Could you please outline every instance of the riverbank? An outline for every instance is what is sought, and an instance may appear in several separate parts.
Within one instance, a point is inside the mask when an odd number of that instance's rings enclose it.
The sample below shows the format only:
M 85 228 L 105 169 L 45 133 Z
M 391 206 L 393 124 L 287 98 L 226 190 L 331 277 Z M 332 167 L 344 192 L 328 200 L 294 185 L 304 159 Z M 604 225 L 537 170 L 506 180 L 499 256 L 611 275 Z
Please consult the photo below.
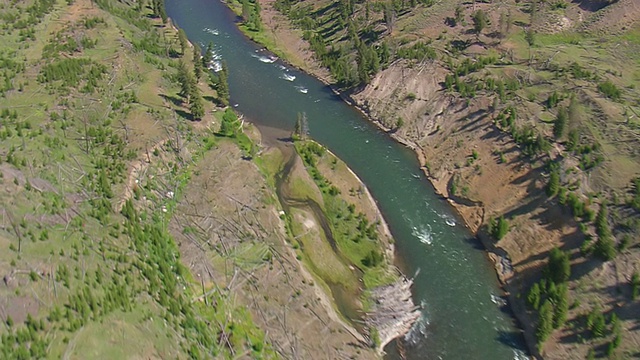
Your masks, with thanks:
M 319 144 L 310 140 L 297 140 L 294 145 L 298 153 L 304 160 L 304 166 L 297 156 L 287 161 L 282 173 L 283 178 L 276 182 L 281 200 L 289 217 L 289 225 L 295 248 L 299 243 L 300 253 L 305 263 L 333 295 L 340 312 L 368 336 L 370 344 L 382 355 L 385 346 L 394 339 L 405 334 L 421 314 L 413 303 L 410 290 L 411 284 L 393 265 L 395 258 L 394 242 L 385 219 L 365 185 L 346 164 Z M 356 289 L 352 288 L 350 279 L 357 277 Z
M 508 283 L 513 277 L 514 273 L 512 263 L 507 251 L 497 248 L 487 236 L 481 236 L 480 229 L 486 223 L 488 215 L 496 211 L 493 206 L 488 210 L 482 201 L 469 200 L 465 197 L 452 195 L 448 189 L 454 174 L 454 170 L 435 171 L 431 168 L 430 159 L 424 146 L 405 134 L 404 129 L 389 126 L 389 119 L 381 120 L 368 102 L 366 97 L 361 94 L 362 89 L 346 92 L 334 86 L 326 70 L 321 67 L 317 61 L 290 62 L 285 56 L 282 61 L 295 68 L 312 75 L 327 86 L 338 96 L 348 104 L 359 111 L 364 117 L 399 143 L 412 150 L 417 158 L 420 165 L 420 169 L 426 176 L 435 192 L 450 204 L 464 224 L 479 240 L 485 249 L 488 258 L 493 264 L 495 273 L 503 287 L 504 291 L 514 300 L 522 291 L 522 282 L 508 287 Z M 269 31 L 274 34 L 281 34 L 280 39 L 296 39 L 296 30 L 290 27 L 288 21 L 279 14 L 273 15 L 274 10 L 270 5 L 274 2 L 268 0 L 263 2 L 263 13 L 270 13 L 273 18 L 279 17 L 285 22 L 280 22 L 273 20 L 265 21 Z M 306 48 L 298 46 L 294 49 L 285 41 L 273 41 L 267 44 L 262 44 L 270 51 L 280 54 L 294 52 L 297 58 L 313 58 L 313 54 Z M 520 324 L 530 322 L 525 308 L 512 308 L 516 319 Z M 532 336 L 533 332 L 529 326 L 527 340 L 530 351 L 535 354 L 535 343 Z M 458 111 L 465 108 L 458 103 L 450 103 L 449 108 Z M 481 106 L 475 106 L 462 112 L 463 114 L 472 112 Z M 389 65 L 399 70 L 403 65 L 397 63 Z M 488 187 L 483 191 L 487 193 L 492 192 L 492 187 Z M 415 70 L 419 76 L 422 71 Z M 403 69 L 403 76 L 410 77 L 412 75 L 405 75 Z M 284 46 L 286 52 L 279 48 Z M 268 48 L 274 45 L 278 48 Z M 435 152 L 441 155 L 443 152 Z M 523 174 L 519 170 L 518 175 Z M 434 125 L 432 130 L 436 131 Z M 360 95 L 358 99 L 355 95 Z

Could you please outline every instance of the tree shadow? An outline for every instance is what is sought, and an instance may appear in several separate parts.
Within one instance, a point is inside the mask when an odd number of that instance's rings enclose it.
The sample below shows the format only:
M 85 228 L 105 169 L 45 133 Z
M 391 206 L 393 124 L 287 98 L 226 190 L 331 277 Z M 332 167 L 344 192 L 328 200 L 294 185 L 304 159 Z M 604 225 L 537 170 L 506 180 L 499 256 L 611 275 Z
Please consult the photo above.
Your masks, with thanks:
M 450 43 L 454 50 L 460 51 L 460 52 L 465 50 L 471 45 L 471 41 L 469 40 L 452 40 Z
M 360 34 L 360 38 L 367 44 L 371 44 L 377 41 L 380 37 L 386 30 L 381 30 L 377 31 L 372 28 L 366 31 L 362 31 Z
M 321 37 L 326 39 L 331 37 L 337 34 L 341 29 L 337 26 L 332 26 L 326 28 L 320 32 Z M 339 40 L 346 40 L 347 36 L 345 35 Z
M 171 59 L 176 59 L 181 57 L 182 55 L 181 53 L 176 50 L 172 48 L 170 48 L 168 54 Z
M 316 18 L 324 16 L 328 11 L 336 8 L 338 4 L 338 2 L 330 2 L 329 4 L 314 11 L 313 13 L 313 17 Z
M 494 126 L 493 126 L 490 131 L 487 132 L 481 136 L 482 141 L 483 140 L 488 140 L 493 139 L 496 141 L 501 141 L 507 139 L 507 140 L 511 140 L 511 139 L 506 132 L 501 131 L 501 130 Z
M 182 99 L 173 95 L 161 94 L 159 95 L 165 100 L 170 102 L 174 105 L 178 107 L 182 107 L 184 104 Z
M 602 265 L 602 261 L 601 260 L 586 257 L 583 261 L 578 263 L 574 263 L 571 268 L 571 279 L 575 280 L 581 278 L 586 275 L 590 273 L 595 269 Z
M 201 120 L 196 120 L 191 114 L 185 111 L 178 109 L 176 109 L 175 112 L 180 116 L 187 120 L 192 121 L 199 121 Z

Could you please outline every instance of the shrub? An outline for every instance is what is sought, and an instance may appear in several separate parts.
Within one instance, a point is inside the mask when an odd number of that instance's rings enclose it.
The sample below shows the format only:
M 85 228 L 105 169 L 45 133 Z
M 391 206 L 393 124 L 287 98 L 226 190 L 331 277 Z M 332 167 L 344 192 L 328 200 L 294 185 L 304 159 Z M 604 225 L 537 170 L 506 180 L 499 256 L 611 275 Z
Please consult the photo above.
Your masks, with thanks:
M 608 81 L 603 82 L 598 85 L 598 90 L 606 96 L 611 99 L 615 101 L 619 100 L 621 96 L 621 92 L 620 89 L 618 89 L 616 85 L 611 82 L 612 81 L 606 80 Z
M 509 224 L 507 220 L 502 216 L 496 220 L 498 221 L 492 220 L 490 226 L 491 227 L 490 231 L 493 237 L 497 239 L 497 240 L 501 240 L 508 233 L 509 229 Z
M 549 261 L 547 267 L 544 272 L 546 278 L 555 283 L 558 284 L 566 282 L 570 276 L 570 265 L 569 254 L 557 248 L 553 248 L 549 254 Z

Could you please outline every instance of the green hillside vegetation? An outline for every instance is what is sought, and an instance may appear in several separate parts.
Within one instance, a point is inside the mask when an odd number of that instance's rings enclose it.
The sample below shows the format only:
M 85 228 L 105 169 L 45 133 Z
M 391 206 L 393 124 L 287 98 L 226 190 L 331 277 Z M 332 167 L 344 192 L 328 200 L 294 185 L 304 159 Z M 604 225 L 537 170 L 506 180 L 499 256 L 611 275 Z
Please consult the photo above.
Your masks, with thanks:
M 167 222 L 195 164 L 216 142 L 212 131 L 197 126 L 197 120 L 209 117 L 214 104 L 227 101 L 196 76 L 200 54 L 194 54 L 190 45 L 180 44 L 178 32 L 168 25 L 162 2 L 125 2 L 109 0 L 71 0 L 65 1 L 33 0 L 0 3 L 0 64 L 0 185 L 3 218 L 0 224 L 0 272 L 5 280 L 0 292 L 2 299 L 0 357 L 7 359 L 50 358 L 91 358 L 98 354 L 106 358 L 144 357 L 167 358 L 228 358 L 242 354 L 252 358 L 275 358 L 275 352 L 266 344 L 264 332 L 254 325 L 246 308 L 234 307 L 224 292 L 211 292 L 196 300 L 201 288 L 181 261 L 177 245 L 167 231 Z M 248 155 L 252 154 L 251 146 L 239 140 Z

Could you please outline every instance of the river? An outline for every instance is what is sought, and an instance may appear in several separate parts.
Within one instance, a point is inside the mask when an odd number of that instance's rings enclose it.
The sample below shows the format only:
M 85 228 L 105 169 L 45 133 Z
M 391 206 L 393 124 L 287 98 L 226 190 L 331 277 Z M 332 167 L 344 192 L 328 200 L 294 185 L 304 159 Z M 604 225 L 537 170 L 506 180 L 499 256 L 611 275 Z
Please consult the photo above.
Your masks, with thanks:
M 278 61 L 273 62 L 238 30 L 234 22 L 236 18 L 219 0 L 165 0 L 168 15 L 185 31 L 189 39 L 205 48 L 212 41 L 216 52 L 228 65 L 231 103 L 250 120 L 258 124 L 284 129 L 292 129 L 298 112 L 306 112 L 311 137 L 326 146 L 349 165 L 365 183 L 378 203 L 395 239 L 399 266 L 409 276 L 416 274 L 413 290 L 414 302 L 423 306 L 423 316 L 406 337 L 404 348 L 408 359 L 513 359 L 523 356 L 519 332 L 512 317 L 502 304 L 501 291 L 493 269 L 481 245 L 461 223 L 449 205 L 438 197 L 420 170 L 415 155 L 365 119 L 359 112 L 346 104 L 323 83 Z M 389 359 L 397 358 L 395 342 L 385 348 Z

